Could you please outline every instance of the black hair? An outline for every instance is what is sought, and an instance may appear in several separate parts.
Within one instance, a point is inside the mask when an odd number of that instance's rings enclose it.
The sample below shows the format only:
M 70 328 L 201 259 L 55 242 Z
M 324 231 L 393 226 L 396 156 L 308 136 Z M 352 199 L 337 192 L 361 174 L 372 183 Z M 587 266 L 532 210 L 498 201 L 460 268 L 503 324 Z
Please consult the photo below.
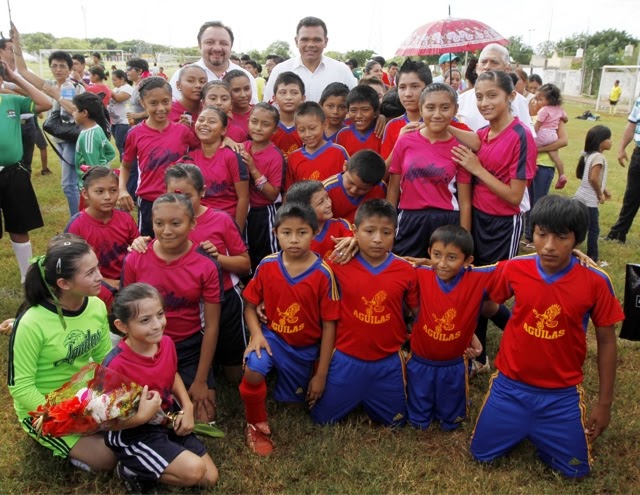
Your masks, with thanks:
M 503 91 L 509 96 L 514 90 L 514 85 L 512 80 L 508 73 L 501 71 L 488 71 L 481 74 L 477 79 L 476 84 L 482 81 L 489 81 L 493 82 Z
M 547 83 L 540 87 L 538 91 L 545 96 L 550 106 L 560 106 L 562 103 L 562 99 L 561 92 L 559 88 L 553 84 Z
M 274 86 L 273 85 L 274 94 L 277 93 L 278 87 L 281 85 L 285 85 L 294 84 L 298 86 L 303 96 L 305 95 L 305 85 L 302 79 L 298 75 L 290 71 L 279 73 L 276 79 Z
M 321 106 L 325 103 L 328 98 L 333 97 L 346 97 L 349 92 L 348 86 L 343 83 L 337 82 L 328 84 L 322 92 L 321 97 L 319 103 Z
M 149 66 L 147 61 L 141 58 L 132 58 L 127 61 L 126 66 L 129 67 L 133 68 L 142 72 L 148 72 L 149 70 Z
M 214 106 L 209 105 L 205 107 L 201 110 L 200 115 L 206 110 L 210 110 L 216 112 L 221 121 L 222 124 L 225 129 L 228 125 L 228 119 L 229 121 L 227 114 L 219 108 Z
M 513 72 L 509 72 L 508 74 L 511 79 L 514 86 L 514 89 L 517 84 L 519 80 L 519 76 L 515 73 Z
M 70 71 L 72 69 L 73 63 L 72 59 L 69 53 L 62 51 L 55 51 L 50 54 L 48 58 L 48 63 L 50 67 L 53 60 L 60 60 L 65 61 Z
M 375 65 L 381 65 L 381 67 L 384 65 L 380 64 L 377 60 L 373 59 L 369 61 L 368 61 L 365 66 L 364 73 L 366 75 L 368 75 Z
M 387 61 L 381 56 L 373 56 L 372 55 L 371 60 L 376 62 L 379 63 L 383 69 Z
M 249 59 L 245 61 L 244 62 L 244 63 L 249 65 L 255 69 L 258 70 L 258 65 L 259 65 L 256 61 Z
M 414 61 L 408 57 L 402 64 L 399 69 L 396 75 L 396 87 L 400 80 L 402 74 L 416 73 L 419 79 L 427 86 L 433 82 L 432 74 L 430 68 L 422 62 Z
M 167 81 L 161 77 L 153 76 L 143 79 L 138 86 L 138 91 L 140 99 L 144 100 L 146 94 L 152 90 L 157 89 L 163 89 L 167 90 L 172 95 L 172 88 L 168 81 Z
M 86 92 L 84 93 L 78 94 L 73 97 L 73 103 L 79 112 L 86 111 L 88 117 L 101 127 L 105 133 L 110 135 L 110 125 L 105 116 L 104 106 L 100 97 L 92 93 Z
M 147 299 L 155 299 L 159 301 L 162 307 L 164 304 L 163 298 L 159 291 L 154 287 L 146 283 L 137 282 L 129 285 L 119 290 L 116 294 L 112 307 L 113 317 L 125 324 L 138 317 L 139 311 L 138 303 L 142 300 Z
M 165 186 L 168 186 L 170 181 L 175 180 L 185 180 L 189 181 L 196 191 L 200 193 L 204 191 L 205 187 L 204 177 L 200 168 L 196 165 L 190 156 L 184 156 L 177 162 L 166 170 L 164 178 Z
M 348 159 L 347 166 L 347 171 L 358 176 L 363 183 L 370 185 L 377 185 L 383 178 L 386 172 L 386 165 L 384 159 L 374 150 L 364 149 L 357 152 Z
M 398 221 L 396 208 L 389 202 L 383 199 L 372 199 L 364 202 L 356 210 L 354 222 L 355 226 L 357 227 L 364 221 L 372 217 L 388 218 L 395 227 L 397 227 Z
M 293 184 L 288 190 L 285 197 L 285 202 L 300 203 L 310 205 L 313 195 L 318 192 L 324 190 L 324 186 L 322 182 L 315 180 L 303 180 Z
M 256 109 L 260 109 L 265 111 L 271 115 L 273 119 L 276 126 L 278 125 L 280 120 L 280 116 L 279 112 L 277 108 L 265 102 L 260 102 L 255 104 L 250 113 L 250 117 Z
M 591 128 L 587 133 L 585 140 L 584 150 L 579 160 L 576 170 L 576 174 L 577 178 L 582 179 L 586 164 L 586 158 L 593 153 L 599 152 L 600 145 L 606 140 L 611 138 L 612 134 L 610 129 L 603 125 L 598 125 Z
M 242 54 L 240 58 L 240 59 L 242 62 L 246 62 L 252 59 L 251 58 L 248 54 Z
M 528 81 L 531 82 L 535 82 L 542 86 L 543 82 L 541 78 L 538 74 L 532 74 L 528 76 Z
M 165 204 L 176 204 L 182 207 L 189 218 L 193 221 L 195 217 L 195 215 L 191 201 L 183 194 L 173 193 L 165 193 L 157 198 L 153 203 L 152 208 L 152 212 L 155 211 L 158 206 Z
M 208 77 L 206 71 L 200 66 L 196 64 L 188 64 L 190 65 L 183 66 L 180 70 L 178 78 L 180 81 L 188 69 L 195 69 L 199 70 L 207 77 Z
M 90 74 L 98 76 L 101 81 L 105 81 L 106 77 L 105 72 L 103 68 L 99 66 L 91 66 L 93 67 L 89 68 L 89 72 Z
M 327 28 L 325 22 L 318 18 L 313 16 L 309 16 L 300 20 L 296 28 L 296 37 L 302 27 L 320 27 L 323 29 L 325 38 L 327 37 L 328 33 Z
M 279 208 L 276 214 L 274 228 L 277 230 L 284 221 L 290 218 L 297 218 L 301 220 L 306 224 L 309 225 L 314 232 L 318 231 L 319 226 L 316 213 L 309 204 L 290 202 L 288 202 Z
M 375 76 L 364 76 L 358 81 L 358 85 L 367 86 L 380 86 L 384 89 L 386 89 L 386 85 L 384 83 L 379 77 Z
M 101 54 L 98 52 L 93 52 L 92 51 L 91 56 L 97 58 L 99 60 L 103 59 L 102 58 Z
M 394 118 L 398 117 L 404 114 L 405 110 L 401 103 L 398 95 L 398 91 L 396 85 L 387 91 L 383 97 L 382 101 L 380 105 L 380 113 L 385 116 L 388 120 Z
M 354 58 L 350 58 L 352 59 L 348 59 L 345 63 L 348 65 L 351 65 L 353 69 L 359 67 L 359 63 L 357 59 Z
M 298 108 L 295 113 L 295 118 L 306 116 L 313 116 L 319 119 L 324 124 L 326 117 L 322 108 L 318 103 L 310 101 L 306 102 L 303 102 Z
M 126 81 L 127 81 L 127 77 L 125 72 L 124 71 L 120 69 L 117 69 L 112 71 L 112 76 L 114 76 L 119 79 L 123 79 Z
M 265 61 L 272 60 L 276 63 L 276 65 L 281 63 L 285 60 L 281 56 L 273 54 L 269 54 L 265 59 Z
M 540 228 L 557 235 L 566 234 L 573 232 L 575 236 L 575 245 L 582 243 L 586 237 L 589 224 L 589 216 L 587 206 L 579 200 L 557 195 L 547 195 L 537 201 L 530 213 L 530 220 L 533 230 L 537 226 Z
M 348 109 L 352 104 L 361 103 L 369 103 L 375 112 L 379 112 L 380 106 L 380 102 L 378 94 L 373 88 L 367 85 L 359 85 L 350 90 L 345 101 Z
M 234 43 L 234 36 L 231 28 L 225 25 L 219 21 L 208 21 L 201 26 L 197 35 L 198 46 L 202 45 L 201 44 L 201 40 L 202 36 L 206 30 L 211 27 L 218 28 L 222 28 L 226 30 L 230 37 L 232 47 Z
M 7 45 L 7 43 L 13 43 L 12 39 L 8 38 L 4 38 L 4 37 L 0 32 L 0 50 L 5 50 Z
M 442 226 L 433 231 L 429 241 L 429 249 L 437 242 L 441 242 L 445 247 L 451 245 L 457 248 L 462 252 L 466 259 L 474 253 L 474 244 L 472 235 L 465 229 L 459 225 L 452 224 Z
M 78 261 L 91 251 L 91 247 L 84 239 L 74 234 L 66 233 L 54 236 L 49 243 L 44 259 L 40 259 L 29 266 L 25 279 L 24 292 L 27 308 L 41 304 L 55 296 L 57 298 L 61 294 L 61 290 L 57 284 L 57 280 L 61 278 L 67 280 L 73 279 L 78 274 Z
M 219 86 L 225 88 L 228 92 L 231 97 L 231 90 L 229 84 L 225 81 L 220 79 L 218 80 L 212 80 L 205 84 L 201 92 L 201 99 L 204 101 L 205 98 L 210 89 L 215 86 Z
M 90 187 L 92 183 L 100 179 L 108 177 L 111 178 L 118 184 L 118 177 L 113 170 L 108 167 L 104 166 L 92 166 L 82 177 L 83 188 L 86 190 Z
M 71 56 L 72 60 L 74 60 L 78 61 L 83 64 L 87 63 L 86 62 L 85 56 L 82 54 L 75 54 Z
M 457 92 L 450 86 L 444 83 L 432 83 L 432 84 L 424 88 L 420 96 L 420 107 L 424 106 L 424 102 L 429 94 L 439 92 L 446 93 L 450 98 L 453 104 L 457 106 L 457 101 L 458 97 Z
M 389 68 L 394 67 L 398 67 L 398 63 L 394 61 L 393 61 L 388 64 L 388 66 Z
M 473 86 L 474 86 L 477 80 L 478 76 L 476 69 L 478 63 L 478 59 L 476 57 L 472 57 L 469 61 L 464 75 L 465 79 Z
M 228 72 L 224 75 L 223 80 L 227 82 L 230 86 L 230 84 L 232 80 L 240 77 L 244 77 L 251 81 L 250 77 L 247 73 L 243 71 L 238 69 L 235 69 Z

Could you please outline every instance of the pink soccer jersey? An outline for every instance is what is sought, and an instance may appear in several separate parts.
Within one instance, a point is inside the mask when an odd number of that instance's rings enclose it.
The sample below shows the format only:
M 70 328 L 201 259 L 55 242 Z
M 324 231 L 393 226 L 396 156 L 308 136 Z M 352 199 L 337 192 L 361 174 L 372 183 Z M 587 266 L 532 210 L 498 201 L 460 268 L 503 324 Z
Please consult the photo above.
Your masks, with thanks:
M 114 209 L 112 217 L 106 223 L 94 218 L 85 211 L 80 212 L 72 217 L 64 230 L 84 238 L 94 251 L 98 259 L 101 273 L 105 278 L 119 280 L 121 275 L 123 263 L 128 248 L 135 239 L 140 235 L 134 220 L 129 213 Z
M 192 120 L 192 126 L 197 121 L 199 114 L 199 110 L 194 113 L 186 109 L 179 100 L 172 101 L 172 106 L 169 118 L 170 121 L 178 123 L 181 117 L 184 113 L 190 113 Z
M 285 188 L 287 189 L 297 182 L 308 179 L 322 181 L 331 176 L 342 172 L 345 162 L 349 159 L 344 147 L 328 142 L 313 153 L 307 153 L 305 146 L 291 153 L 288 157 L 288 161 L 285 184 Z
M 164 177 L 166 169 L 190 151 L 200 146 L 199 141 L 191 130 L 183 125 L 171 122 L 161 131 L 150 128 L 144 121 L 131 129 L 126 139 L 123 161 L 131 163 L 134 159 L 138 159 L 139 176 L 136 195 L 147 201 L 153 201 L 166 192 Z
M 284 155 L 272 142 L 265 148 L 259 151 L 252 151 L 252 141 L 245 141 L 244 146 L 248 153 L 252 155 L 256 167 L 261 174 L 266 177 L 268 181 L 272 186 L 282 188 L 283 186 L 286 167 L 286 161 Z M 250 183 L 250 206 L 254 208 L 265 207 L 274 203 L 268 199 L 256 188 L 253 179 Z
M 361 203 L 370 199 L 386 199 L 387 187 L 385 183 L 381 182 L 373 187 L 367 194 L 359 197 L 354 197 L 349 195 L 346 190 L 343 181 L 345 176 L 341 173 L 324 180 L 323 184 L 332 202 L 332 210 L 334 218 L 343 218 L 353 225 L 356 210 Z
M 534 177 L 537 169 L 536 164 L 537 150 L 533 136 L 527 126 L 522 124 L 517 117 L 514 121 L 497 136 L 489 139 L 490 126 L 482 128 L 477 131 L 482 143 L 477 155 L 484 168 L 503 183 L 507 184 L 513 179 L 530 181 Z M 475 180 L 473 194 L 473 207 L 489 215 L 502 216 L 510 216 L 520 213 L 520 205 L 515 206 L 500 198 L 494 193 L 481 180 Z
M 243 114 L 240 114 L 232 111 L 231 116 L 229 120 L 229 124 L 232 124 L 242 129 L 247 135 L 249 134 L 248 125 L 249 119 L 253 105 L 249 110 Z
M 155 254 L 153 246 L 157 240 L 152 240 L 145 254 L 132 252 L 126 257 L 123 269 L 121 284 L 124 287 L 136 282 L 145 282 L 156 288 L 163 295 L 167 324 L 165 332 L 175 343 L 181 341 L 202 330 L 201 310 L 203 303 L 219 303 L 223 302 L 222 281 L 222 272 L 217 262 L 207 254 L 194 242 L 189 252 L 178 259 L 170 262 L 164 261 Z
M 334 238 L 353 237 L 353 231 L 350 225 L 346 220 L 339 218 L 333 218 L 326 221 L 318 234 L 314 236 L 310 246 L 310 249 L 321 256 L 326 261 L 334 250 L 335 248 L 335 242 L 331 239 Z
M 400 175 L 400 193 L 399 208 L 409 210 L 420 210 L 428 208 L 436 208 L 449 211 L 459 211 L 459 203 L 456 195 L 458 183 L 471 183 L 471 175 L 452 160 L 452 148 L 460 143 L 453 137 L 447 141 L 440 141 L 432 143 L 419 132 L 412 132 L 400 136 L 395 146 L 390 168 L 390 173 Z
M 583 366 L 587 349 L 587 332 L 589 318 L 598 327 L 607 327 L 623 320 L 624 315 L 607 274 L 596 268 L 581 266 L 575 257 L 571 257 L 569 265 L 558 273 L 547 275 L 541 267 L 539 257 L 535 254 L 516 258 L 506 261 L 490 295 L 493 300 L 500 303 L 514 296 L 515 300 L 511 317 L 503 333 L 495 363 L 496 367 L 509 378 L 542 388 L 562 388 L 577 385 L 583 381 Z
M 322 321 L 336 321 L 340 314 L 339 290 L 333 272 L 319 257 L 305 272 L 295 277 L 290 277 L 282 261 L 282 252 L 265 257 L 260 263 L 253 278 L 243 292 L 243 296 L 250 304 L 257 305 L 264 301 L 268 329 L 274 332 L 291 346 L 299 347 L 317 344 L 322 337 Z
M 248 139 L 249 135 L 247 131 L 236 125 L 232 123 L 228 123 L 225 134 L 225 136 L 237 143 L 242 143 Z
M 380 153 L 382 140 L 375 133 L 375 126 L 370 129 L 366 133 L 362 134 L 356 129 L 354 124 L 351 125 L 340 130 L 335 139 L 335 143 L 344 147 L 349 155 L 350 156 L 361 150 L 366 149 L 375 151 Z

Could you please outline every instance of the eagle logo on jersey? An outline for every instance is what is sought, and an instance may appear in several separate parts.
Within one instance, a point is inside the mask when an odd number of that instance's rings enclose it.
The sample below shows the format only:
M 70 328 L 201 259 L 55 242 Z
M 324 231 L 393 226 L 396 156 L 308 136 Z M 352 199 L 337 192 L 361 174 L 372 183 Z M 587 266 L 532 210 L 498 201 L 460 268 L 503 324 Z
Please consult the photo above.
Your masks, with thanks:
M 455 308 L 450 308 L 445 312 L 441 318 L 439 318 L 434 314 L 431 315 L 435 323 L 435 328 L 436 332 L 441 332 L 442 330 L 449 331 L 453 330 L 456 326 L 452 322 L 457 315 Z
M 295 315 L 299 312 L 301 305 L 297 302 L 292 304 L 283 312 L 278 308 L 277 309 L 278 314 L 280 317 L 279 324 L 284 325 L 287 323 L 293 324 L 297 322 L 299 318 Z
M 320 174 L 321 173 L 317 170 L 316 170 L 309 176 L 309 180 L 319 180 Z
M 56 367 L 64 363 L 73 364 L 76 358 L 92 350 L 100 341 L 100 332 L 93 333 L 89 330 L 84 331 L 78 330 L 72 330 L 64 340 L 63 344 L 67 351 L 66 355 L 64 358 L 54 362 L 54 366 Z
M 374 312 L 378 313 L 383 312 L 385 308 L 382 304 L 386 299 L 387 295 L 387 291 L 381 290 L 375 294 L 373 298 L 369 302 L 363 295 L 362 299 L 366 306 L 366 314 L 369 316 L 373 315 Z
M 526 332 L 535 337 L 543 339 L 552 340 L 564 336 L 566 330 L 549 330 L 551 329 L 555 329 L 559 323 L 556 319 L 561 314 L 561 306 L 558 304 L 553 304 L 546 309 L 542 314 L 535 309 L 533 309 L 533 314 L 536 319 L 535 326 L 530 326 L 525 321 L 523 327 Z

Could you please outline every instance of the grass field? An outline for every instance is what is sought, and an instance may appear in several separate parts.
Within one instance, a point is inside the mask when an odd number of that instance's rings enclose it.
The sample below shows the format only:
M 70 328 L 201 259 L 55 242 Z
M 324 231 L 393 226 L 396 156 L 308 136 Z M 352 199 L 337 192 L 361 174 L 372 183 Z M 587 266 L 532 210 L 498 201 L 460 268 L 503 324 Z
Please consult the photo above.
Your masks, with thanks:
M 243 443 L 243 412 L 237 389 L 220 378 L 218 398 L 219 425 L 228 435 L 223 440 L 206 440 L 209 452 L 220 470 L 220 482 L 215 491 L 222 493 L 502 493 L 597 494 L 636 493 L 640 484 L 638 461 L 640 457 L 640 344 L 619 341 L 618 376 L 611 425 L 594 446 L 595 465 L 593 475 L 582 482 L 570 482 L 545 467 L 537 458 L 533 447 L 527 443 L 521 445 L 507 457 L 491 466 L 481 466 L 473 461 L 468 451 L 468 442 L 488 381 L 487 375 L 476 378 L 471 385 L 471 418 L 458 432 L 444 433 L 436 426 L 423 433 L 407 428 L 397 432 L 371 425 L 362 411 L 355 413 L 337 427 L 317 427 L 312 424 L 306 412 L 269 402 L 268 406 L 276 447 L 275 455 L 265 460 L 249 454 Z M 123 487 L 113 475 L 91 475 L 78 471 L 65 462 L 53 459 L 49 453 L 27 438 L 19 426 L 6 387 L 2 387 L 0 395 L 3 405 L 0 409 L 0 459 L 0 493 L 122 493 Z M 33 180 L 47 226 L 31 234 L 35 254 L 42 253 L 49 239 L 63 230 L 68 218 L 66 203 L 60 187 L 60 169 L 57 157 L 50 151 L 49 158 L 54 175 L 41 177 L 39 159 L 35 159 Z M 613 130 L 614 148 L 607 155 L 610 166 L 608 189 L 612 192 L 613 199 L 601 207 L 600 218 L 603 237 L 617 218 L 626 182 L 626 171 L 616 163 L 617 148 L 627 119 L 623 116 L 611 117 L 603 115 L 601 122 Z M 608 269 L 620 300 L 623 296 L 625 263 L 640 261 L 640 220 L 636 219 L 626 245 L 601 243 L 601 258 L 611 263 Z M 0 319 L 13 316 L 21 299 L 19 272 L 7 237 L 0 244 Z M 587 131 L 594 123 L 574 119 L 590 106 L 568 102 L 570 146 L 561 152 L 569 173 L 573 173 Z M 598 387 L 594 336 L 590 334 L 585 385 L 590 405 L 596 399 Z M 5 374 L 7 365 L 7 338 L 1 338 L 0 363 Z M 494 328 L 490 332 L 489 355 L 495 355 L 500 335 Z M 579 184 L 573 176 L 562 194 L 572 195 Z

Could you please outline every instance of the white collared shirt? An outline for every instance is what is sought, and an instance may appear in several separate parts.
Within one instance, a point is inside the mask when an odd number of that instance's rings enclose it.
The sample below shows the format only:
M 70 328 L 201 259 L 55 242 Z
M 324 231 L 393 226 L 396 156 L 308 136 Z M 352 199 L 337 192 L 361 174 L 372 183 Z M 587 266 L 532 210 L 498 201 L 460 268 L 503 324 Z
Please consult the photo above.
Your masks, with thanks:
M 310 101 L 319 102 L 322 93 L 326 86 L 334 82 L 340 82 L 346 85 L 351 89 L 357 85 L 357 81 L 348 66 L 342 62 L 333 59 L 323 55 L 320 63 L 314 72 L 311 71 L 303 64 L 301 56 L 297 56 L 290 59 L 279 64 L 274 68 L 264 89 L 263 101 L 270 102 L 273 97 L 274 91 L 274 85 L 278 75 L 283 72 L 290 71 L 296 73 L 303 81 L 305 85 L 305 89 L 306 101 Z

